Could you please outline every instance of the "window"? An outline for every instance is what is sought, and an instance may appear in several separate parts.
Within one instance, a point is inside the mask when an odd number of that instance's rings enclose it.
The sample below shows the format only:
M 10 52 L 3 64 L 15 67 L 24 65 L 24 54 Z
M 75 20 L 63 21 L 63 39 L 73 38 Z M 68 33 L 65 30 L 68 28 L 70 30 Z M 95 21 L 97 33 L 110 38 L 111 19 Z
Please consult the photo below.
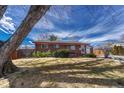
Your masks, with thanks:
M 59 48 L 59 45 L 57 43 L 56 48 Z
M 70 49 L 70 46 L 67 46 L 67 49 Z
M 52 48 L 59 48 L 59 45 L 57 43 L 56 45 L 52 45 Z
M 74 45 L 72 46 L 67 46 L 67 49 L 75 50 L 75 46 Z
M 75 46 L 70 46 L 71 51 L 72 50 L 75 50 Z
M 56 45 L 52 45 L 51 47 L 54 48 L 56 48 Z
M 43 48 L 48 48 L 48 45 L 44 44 L 43 45 L 42 43 L 41 48 L 45 49 Z

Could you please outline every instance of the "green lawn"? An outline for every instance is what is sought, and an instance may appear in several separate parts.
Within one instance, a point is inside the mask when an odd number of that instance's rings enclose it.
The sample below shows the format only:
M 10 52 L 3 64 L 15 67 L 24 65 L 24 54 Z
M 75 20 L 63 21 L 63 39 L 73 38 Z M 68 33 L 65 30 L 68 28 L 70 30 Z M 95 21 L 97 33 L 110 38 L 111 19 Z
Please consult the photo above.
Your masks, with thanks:
M 116 63 L 109 59 L 81 58 L 32 58 L 28 59 L 20 59 L 12 61 L 20 68 L 20 71 L 13 74 L 8 75 L 6 79 L 0 80 L 0 86 L 3 87 L 45 87 L 70 88 L 75 88 L 80 87 L 78 88 L 91 87 L 123 87 L 124 85 L 124 65 L 120 64 L 121 63 Z

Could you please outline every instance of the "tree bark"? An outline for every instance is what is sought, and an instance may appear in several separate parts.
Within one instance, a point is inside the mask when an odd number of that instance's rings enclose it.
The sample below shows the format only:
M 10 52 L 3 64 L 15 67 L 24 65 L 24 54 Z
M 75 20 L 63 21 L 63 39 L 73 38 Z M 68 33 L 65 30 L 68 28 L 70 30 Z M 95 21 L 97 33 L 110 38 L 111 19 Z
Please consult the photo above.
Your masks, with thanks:
M 10 56 L 4 64 L 1 63 L 0 66 L 0 72 L 3 72 L 1 73 L 0 74 L 0 76 L 5 75 L 7 73 L 5 72 L 10 73 L 14 71 L 18 70 L 16 66 L 12 63 L 11 57 Z M 2 18 L 7 8 L 7 5 L 2 5 L 4 6 L 0 5 L 0 20 Z M 5 42 L 1 41 L 0 42 L 0 47 L 2 47 L 3 46 Z
M 12 63 L 11 57 L 9 57 L 6 62 L 3 63 L 5 64 L 1 64 L 0 67 L 2 69 L 0 69 L 2 73 L 0 73 L 0 76 L 5 75 L 8 73 L 11 73 L 19 69 Z M 3 46 L 5 42 L 1 41 L 0 42 L 0 47 L 2 47 Z
M 7 6 L 5 5 L 0 5 L 0 20 L 3 16 L 3 15 L 5 12 L 7 8 Z
M 0 5 L 0 20 L 2 18 L 7 8 L 7 6 L 5 5 Z M 4 64 L 0 63 L 0 73 L 3 69 L 3 66 L 2 65 Z M 0 47 L 4 44 L 1 40 L 0 42 Z M 0 75 L 1 77 L 1 72 Z
M 16 52 L 16 50 L 22 42 L 24 39 L 28 34 L 31 30 L 34 25 L 38 22 L 40 18 L 44 16 L 46 12 L 50 7 L 49 5 L 38 5 L 36 6 L 31 6 L 30 10 L 29 10 L 28 14 L 22 22 L 20 26 L 19 26 L 17 30 L 7 41 L 0 49 L 0 74 L 3 75 L 2 72 L 3 74 L 3 67 L 8 59 L 15 50 Z
M 3 63 L 2 73 L 3 75 L 7 75 L 6 74 L 14 72 L 18 70 L 18 69 L 12 62 L 12 60 L 10 56 L 4 64 Z

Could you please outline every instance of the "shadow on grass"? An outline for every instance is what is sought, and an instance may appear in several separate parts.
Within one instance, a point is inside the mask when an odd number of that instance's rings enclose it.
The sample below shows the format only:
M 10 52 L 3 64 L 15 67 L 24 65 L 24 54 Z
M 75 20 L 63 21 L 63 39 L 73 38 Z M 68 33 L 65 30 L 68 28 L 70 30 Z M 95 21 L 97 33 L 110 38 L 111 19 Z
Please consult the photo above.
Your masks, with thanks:
M 75 77 L 78 75 L 90 75 L 94 74 L 99 75 L 103 72 L 107 71 L 111 71 L 117 69 L 123 69 L 124 67 L 124 65 L 112 66 L 103 67 L 99 66 L 98 67 L 95 65 L 102 64 L 100 61 L 102 60 L 98 60 L 96 61 L 91 61 L 76 63 L 61 64 L 46 66 L 38 67 L 26 68 L 22 68 L 20 69 L 25 69 L 27 70 L 18 74 L 16 74 L 16 77 L 12 76 L 13 77 L 8 77 L 9 83 L 11 88 L 12 87 L 61 87 L 57 85 L 53 82 L 69 83 L 70 84 L 76 83 L 89 84 L 94 84 L 104 86 L 110 86 L 119 85 L 124 86 L 124 78 L 115 79 L 109 78 L 101 78 L 95 77 L 97 78 L 87 77 L 89 78 L 83 77 Z M 50 83 L 44 86 L 43 86 L 42 82 L 52 82 L 54 83 Z M 57 71 L 59 72 L 54 72 Z

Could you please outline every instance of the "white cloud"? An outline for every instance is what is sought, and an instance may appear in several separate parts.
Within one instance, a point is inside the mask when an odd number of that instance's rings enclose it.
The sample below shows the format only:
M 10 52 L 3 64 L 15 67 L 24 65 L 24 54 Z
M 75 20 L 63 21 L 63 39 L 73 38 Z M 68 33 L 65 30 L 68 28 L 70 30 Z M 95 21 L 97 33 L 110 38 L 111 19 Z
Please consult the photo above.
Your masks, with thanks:
M 103 29 L 103 28 L 104 27 L 99 24 L 95 26 L 91 28 L 90 28 L 87 30 L 82 30 L 72 31 L 74 32 L 70 35 L 68 36 L 71 37 L 76 37 L 76 36 L 80 37 L 84 37 L 90 34 L 100 33 Z
M 51 32 L 51 34 L 53 34 L 60 38 L 64 38 L 69 37 L 69 35 L 73 32 L 65 31 L 61 31 L 57 32 Z
M 35 26 L 40 29 L 44 28 L 49 29 L 56 29 L 56 32 L 51 32 L 51 34 L 53 34 L 59 37 L 60 38 L 69 38 L 78 37 L 82 38 L 78 41 L 84 42 L 88 42 L 90 43 L 95 42 L 99 42 L 108 40 L 113 39 L 119 39 L 122 34 L 124 34 L 124 22 L 123 24 L 124 20 L 123 15 L 124 15 L 123 10 L 124 12 L 124 8 L 122 9 L 121 9 L 117 11 L 112 13 L 113 14 L 108 14 L 108 16 L 104 16 L 104 15 L 97 20 L 96 20 L 98 24 L 97 24 L 93 27 L 90 28 L 86 30 L 69 31 L 64 31 L 60 29 L 59 29 L 56 27 L 54 25 L 49 19 L 45 18 L 39 21 L 39 23 Z M 69 13 L 65 11 L 59 11 L 63 13 L 62 15 L 58 15 L 62 13 L 57 14 L 57 11 L 53 11 L 55 12 L 54 14 L 51 10 L 51 12 L 48 12 L 48 16 L 49 15 L 58 19 L 58 20 L 63 18 L 65 19 L 69 19 L 69 15 L 68 15 Z M 114 18 L 118 20 L 114 20 L 118 22 L 116 23 L 122 23 L 118 25 L 119 24 L 114 24 L 113 19 L 112 21 L 112 17 L 116 17 Z M 102 35 L 100 36 L 95 36 L 91 38 L 87 36 L 92 36 L 96 34 L 101 34 L 102 32 Z M 38 33 L 37 35 L 33 36 L 33 40 L 35 40 L 39 37 Z M 123 12 L 120 14 L 118 13 Z
M 28 38 L 34 41 L 36 41 L 40 39 L 41 39 L 40 34 L 34 33 L 36 34 L 32 34 L 32 33 L 28 35 Z
M 27 44 L 29 45 L 25 44 L 21 44 L 19 47 L 19 49 L 34 49 L 35 45 Z
M 116 40 L 120 39 L 121 35 L 124 34 L 124 24 L 123 24 L 116 26 L 113 30 L 101 36 L 96 37 L 92 38 L 83 38 L 78 41 L 93 43 L 94 42 L 100 42 L 108 40 Z
M 48 18 L 44 17 L 43 18 L 39 20 L 39 21 L 35 26 L 34 28 L 41 29 L 54 29 L 56 27 L 54 25 Z
M 5 32 L 3 33 L 9 34 L 9 33 L 1 28 L 0 27 L 0 31 Z
M 88 29 L 89 30 L 75 31 L 75 33 L 71 33 L 73 34 L 69 36 L 73 37 L 77 36 L 82 37 L 79 41 L 83 42 L 87 42 L 91 43 L 96 42 L 100 42 L 108 40 L 113 40 L 111 39 L 116 40 L 117 40 L 122 36 L 120 35 L 124 34 L 124 21 L 123 16 L 124 14 L 122 11 L 124 11 L 124 9 L 121 9 L 116 12 L 112 13 L 112 15 L 110 15 L 103 20 L 102 21 L 103 17 L 100 17 L 102 18 L 97 21 L 99 21 L 98 24 L 93 27 Z M 86 37 L 90 35 L 92 36 L 96 34 L 100 34 L 101 33 L 103 34 L 100 36 L 96 36 L 95 38 L 95 36 L 91 38 L 89 36 L 88 38 Z M 111 19 L 112 17 L 113 16 L 118 17 L 116 18 L 115 18 L 118 24 L 114 23 L 112 19 Z M 118 15 L 118 13 L 119 13 L 121 12 L 122 12 L 122 13 Z
M 73 7 L 65 6 L 52 6 L 50 9 L 50 10 L 47 14 L 50 16 L 55 18 L 59 20 L 69 20 L 70 19 L 69 14 L 71 12 L 71 8 Z M 66 7 L 66 8 L 65 9 L 65 7 Z
M 30 44 L 35 44 L 31 41 L 29 41 Z
M 10 33 L 12 34 L 16 29 L 15 28 L 15 24 L 11 21 L 13 21 L 12 18 L 4 15 L 2 19 L 0 21 L 0 25 Z
M 49 33 L 37 32 L 39 33 L 30 33 L 28 36 L 28 38 L 32 40 L 33 41 L 45 40 L 49 39 L 48 38 Z

